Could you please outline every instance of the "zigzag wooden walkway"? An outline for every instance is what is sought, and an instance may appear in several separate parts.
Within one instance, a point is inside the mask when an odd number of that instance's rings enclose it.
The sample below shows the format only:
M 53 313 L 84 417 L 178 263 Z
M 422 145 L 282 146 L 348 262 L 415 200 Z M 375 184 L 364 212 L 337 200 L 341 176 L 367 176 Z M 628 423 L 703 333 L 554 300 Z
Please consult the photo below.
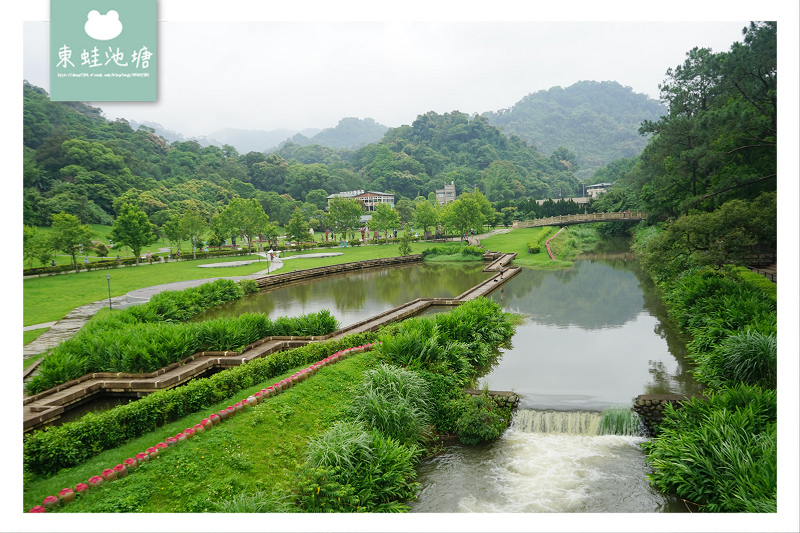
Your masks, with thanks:
M 235 367 L 257 358 L 310 343 L 340 338 L 347 335 L 377 330 L 383 326 L 418 314 L 433 306 L 454 306 L 490 293 L 519 272 L 521 268 L 509 266 L 517 254 L 488 253 L 483 257 L 490 262 L 483 270 L 487 272 L 495 272 L 492 276 L 455 298 L 449 299 L 419 298 L 390 310 L 346 327 L 328 335 L 312 337 L 267 337 L 247 346 L 240 352 L 199 352 L 155 372 L 146 374 L 122 373 L 93 373 L 25 398 L 23 402 L 23 432 L 39 429 L 57 420 L 67 411 L 100 395 L 119 395 L 140 397 L 159 390 L 175 387 L 216 369 L 223 369 Z M 325 275 L 322 270 L 329 269 L 328 273 L 344 272 L 387 265 L 387 261 L 377 260 L 285 273 L 282 283 L 299 281 Z M 257 279 L 260 287 L 269 287 L 277 284 L 268 280 L 278 275 Z M 421 256 L 407 257 L 389 263 L 398 264 L 421 260 Z

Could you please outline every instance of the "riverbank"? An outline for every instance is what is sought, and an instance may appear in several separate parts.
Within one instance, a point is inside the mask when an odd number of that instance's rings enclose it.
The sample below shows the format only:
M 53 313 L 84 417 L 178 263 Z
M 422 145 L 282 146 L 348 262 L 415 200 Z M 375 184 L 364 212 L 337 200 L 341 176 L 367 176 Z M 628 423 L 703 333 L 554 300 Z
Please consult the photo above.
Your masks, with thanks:
M 650 228 L 638 235 L 635 250 L 645 258 L 644 268 L 659 269 L 656 281 L 670 314 L 689 338 L 688 357 L 694 364 L 693 375 L 706 386 L 705 398 L 685 402 L 680 409 L 666 411 L 653 439 L 643 446 L 653 470 L 649 480 L 661 491 L 675 494 L 701 511 L 777 513 L 777 290 L 773 283 L 743 267 L 724 266 L 718 269 L 699 266 L 690 259 L 676 254 L 672 261 L 649 263 L 647 242 L 659 230 Z

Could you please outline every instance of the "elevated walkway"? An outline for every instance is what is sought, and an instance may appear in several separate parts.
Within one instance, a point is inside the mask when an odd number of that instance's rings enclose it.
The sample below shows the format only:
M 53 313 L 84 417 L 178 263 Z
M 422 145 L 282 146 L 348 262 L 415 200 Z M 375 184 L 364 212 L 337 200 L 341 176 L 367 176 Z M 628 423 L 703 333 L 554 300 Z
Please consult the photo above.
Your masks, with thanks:
M 590 213 L 571 215 L 562 215 L 526 221 L 513 221 L 512 229 L 550 226 L 565 226 L 584 223 L 609 222 L 616 221 L 639 221 L 647 219 L 647 213 L 642 211 L 628 211 L 624 212 Z
M 489 262 L 483 270 L 494 274 L 455 298 L 420 298 L 341 329 L 328 335 L 312 337 L 268 337 L 248 345 L 240 352 L 200 352 L 152 373 L 92 373 L 23 399 L 23 430 L 26 432 L 41 428 L 56 421 L 69 410 L 102 395 L 141 397 L 156 391 L 175 387 L 208 373 L 245 364 L 250 361 L 280 351 L 298 347 L 314 342 L 336 339 L 352 334 L 375 331 L 384 326 L 419 314 L 433 306 L 454 306 L 488 294 L 522 270 L 509 265 L 517 255 L 489 251 L 483 258 Z M 262 290 L 274 285 L 295 282 L 328 274 L 420 261 L 422 256 L 406 256 L 402 257 L 345 264 L 299 271 L 255 279 Z M 277 283 L 272 280 L 280 276 L 281 281 Z

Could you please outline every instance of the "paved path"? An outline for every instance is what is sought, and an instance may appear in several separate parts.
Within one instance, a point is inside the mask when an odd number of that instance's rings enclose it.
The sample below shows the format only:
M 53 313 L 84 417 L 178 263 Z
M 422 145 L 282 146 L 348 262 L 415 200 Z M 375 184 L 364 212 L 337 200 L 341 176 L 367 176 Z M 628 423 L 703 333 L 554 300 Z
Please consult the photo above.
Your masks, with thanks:
M 76 308 L 59 321 L 27 326 L 22 329 L 28 331 L 38 329 L 51 328 L 36 339 L 23 347 L 23 357 L 31 357 L 45 353 L 65 340 L 71 338 L 100 309 L 109 305 L 109 299 L 108 298 Z M 154 295 L 165 290 L 182 290 L 193 287 L 222 278 L 216 277 L 195 280 L 183 281 L 142 288 L 130 292 L 124 295 L 111 298 L 110 304 L 113 309 L 122 309 L 129 306 L 146 302 Z M 327 252 L 291 256 L 282 258 L 274 257 L 266 269 L 249 275 L 223 278 L 236 281 L 244 279 L 253 279 L 276 272 L 284 266 L 283 261 L 299 258 L 327 257 L 341 255 L 342 253 Z M 246 260 L 220 263 L 197 265 L 202 268 L 230 267 L 251 264 L 259 260 Z M 264 252 L 258 254 L 266 259 L 268 253 Z
M 28 357 L 43 354 L 63 341 L 72 337 L 97 311 L 109 305 L 109 299 L 107 298 L 76 308 L 59 321 L 28 326 L 23 329 L 27 331 L 36 329 L 51 328 L 36 339 L 23 347 L 23 356 Z M 121 296 L 111 298 L 110 304 L 113 309 L 122 309 L 129 306 L 146 302 L 154 295 L 165 290 L 182 290 L 222 278 L 217 277 L 176 282 L 138 289 Z M 223 278 L 238 281 L 244 279 L 254 279 L 276 271 L 283 267 L 283 260 L 275 259 L 269 264 L 269 268 L 249 275 Z M 232 266 L 237 263 L 248 264 L 256 261 L 237 261 L 225 263 L 216 263 L 217 266 Z

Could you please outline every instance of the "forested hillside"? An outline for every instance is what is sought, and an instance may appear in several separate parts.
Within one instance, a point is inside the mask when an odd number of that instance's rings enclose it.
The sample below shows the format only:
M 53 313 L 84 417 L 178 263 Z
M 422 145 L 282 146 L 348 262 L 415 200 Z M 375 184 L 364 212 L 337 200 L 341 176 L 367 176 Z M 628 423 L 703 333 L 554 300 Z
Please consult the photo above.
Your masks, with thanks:
M 25 82 L 23 87 L 24 107 L 24 223 L 28 225 L 49 225 L 51 215 L 62 211 L 76 216 L 84 223 L 110 224 L 124 202 L 134 204 L 145 212 L 153 224 L 161 226 L 175 216 L 191 210 L 208 221 L 234 198 L 256 199 L 275 223 L 286 224 L 295 208 L 302 207 L 307 219 L 323 220 L 319 211 L 325 207 L 327 194 L 356 189 L 370 189 L 396 193 L 397 200 L 427 197 L 446 183 L 455 182 L 458 194 L 479 188 L 490 201 L 569 196 L 579 191 L 579 183 L 574 174 L 574 156 L 565 150 L 547 157 L 517 137 L 505 135 L 483 117 L 467 115 L 456 111 L 442 115 L 432 112 L 419 116 L 412 124 L 388 130 L 381 141 L 354 150 L 288 143 L 271 155 L 254 150 L 242 155 L 231 145 L 202 147 L 197 141 L 167 141 L 148 126 L 139 126 L 135 131 L 125 119 L 106 121 L 101 110 L 79 103 L 51 102 L 46 92 Z M 353 129 L 353 140 L 366 128 L 381 127 L 373 122 L 344 120 L 338 125 L 341 130 Z
M 640 153 L 647 143 L 647 138 L 640 135 L 638 130 L 643 120 L 656 120 L 668 110 L 660 103 L 615 82 L 581 81 L 566 88 L 556 87 L 527 95 L 510 108 L 484 114 L 491 124 L 495 125 L 508 134 L 515 134 L 544 153 L 551 153 L 561 146 L 575 153 L 579 169 L 575 172 L 582 181 L 590 178 L 595 170 L 619 158 L 630 158 Z
M 317 144 L 325 147 L 354 149 L 380 140 L 388 129 L 385 125 L 377 123 L 371 118 L 360 119 L 352 117 L 348 117 L 340 120 L 336 127 L 324 129 L 310 137 L 300 132 L 281 144 L 282 145 L 288 142 L 299 145 L 306 145 Z

